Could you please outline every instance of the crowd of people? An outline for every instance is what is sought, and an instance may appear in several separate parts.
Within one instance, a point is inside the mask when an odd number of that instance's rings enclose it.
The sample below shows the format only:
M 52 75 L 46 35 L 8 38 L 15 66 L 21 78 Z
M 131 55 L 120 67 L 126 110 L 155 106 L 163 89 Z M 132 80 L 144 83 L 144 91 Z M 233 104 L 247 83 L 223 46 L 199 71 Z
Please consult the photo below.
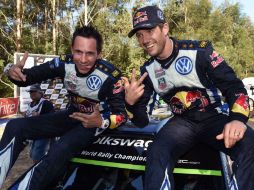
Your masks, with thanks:
M 165 19 L 163 11 L 156 6 L 148 6 L 138 9 L 133 16 L 133 28 L 127 35 L 131 38 L 134 34 L 139 44 L 150 57 L 140 69 L 142 77 L 138 78 L 134 68 L 130 79 L 122 75 L 120 70 L 107 61 L 100 59 L 103 41 L 99 32 L 93 26 L 86 26 L 76 29 L 73 35 L 71 46 L 71 54 L 28 69 L 24 68 L 28 53 L 15 65 L 6 65 L 5 73 L 13 83 L 19 86 L 25 86 L 40 82 L 47 79 L 62 78 L 69 95 L 69 107 L 65 110 L 43 114 L 38 112 L 32 117 L 13 119 L 7 125 L 0 143 L 0 161 L 1 165 L 0 182 L 0 188 L 5 178 L 24 146 L 24 141 L 53 138 L 59 136 L 59 140 L 51 146 L 48 152 L 20 181 L 17 187 L 21 189 L 46 189 L 49 184 L 64 173 L 67 163 L 75 154 L 91 144 L 96 136 L 106 130 L 112 130 L 124 124 L 128 118 L 126 110 L 133 116 L 129 118 L 136 126 L 145 127 L 149 122 L 147 106 L 151 97 L 155 92 L 161 99 L 169 105 L 174 117 L 166 123 L 156 135 L 154 140 L 147 150 L 147 158 L 144 183 L 144 190 L 159 190 L 174 189 L 173 170 L 178 158 L 198 143 L 201 142 L 227 154 L 234 161 L 232 166 L 239 190 L 249 190 L 254 189 L 254 132 L 247 124 L 249 113 L 248 96 L 242 82 L 223 58 L 213 47 L 211 42 L 207 41 L 179 40 L 168 35 L 170 28 Z M 40 105 L 39 100 L 36 105 Z

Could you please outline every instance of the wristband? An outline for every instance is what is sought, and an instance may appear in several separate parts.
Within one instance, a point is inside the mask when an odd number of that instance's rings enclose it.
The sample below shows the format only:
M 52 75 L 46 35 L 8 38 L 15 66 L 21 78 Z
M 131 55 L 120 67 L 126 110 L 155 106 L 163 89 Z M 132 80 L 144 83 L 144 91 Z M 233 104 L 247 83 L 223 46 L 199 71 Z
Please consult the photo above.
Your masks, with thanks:
M 9 74 L 8 74 L 10 69 L 15 65 L 11 63 L 8 63 L 4 68 L 4 69 L 3 73 L 7 76 L 9 76 Z

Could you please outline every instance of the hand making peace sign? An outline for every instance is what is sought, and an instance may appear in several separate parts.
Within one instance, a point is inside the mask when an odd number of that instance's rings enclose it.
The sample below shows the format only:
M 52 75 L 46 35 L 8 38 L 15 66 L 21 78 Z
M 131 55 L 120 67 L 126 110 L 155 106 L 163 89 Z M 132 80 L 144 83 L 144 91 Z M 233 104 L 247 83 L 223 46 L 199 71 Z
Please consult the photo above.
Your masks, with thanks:
M 122 77 L 123 82 L 124 80 L 125 96 L 125 101 L 130 105 L 132 105 L 136 103 L 143 94 L 144 93 L 144 89 L 145 85 L 143 83 L 144 80 L 148 74 L 148 73 L 145 72 L 137 81 L 136 76 L 136 70 L 134 69 L 132 70 L 131 81 L 129 82 L 128 78 L 124 77 Z
M 13 79 L 17 81 L 24 81 L 25 83 L 26 79 L 26 75 L 23 74 L 22 71 L 26 61 L 28 57 L 28 52 L 25 52 L 22 59 L 16 64 L 11 67 L 8 73 L 8 76 Z

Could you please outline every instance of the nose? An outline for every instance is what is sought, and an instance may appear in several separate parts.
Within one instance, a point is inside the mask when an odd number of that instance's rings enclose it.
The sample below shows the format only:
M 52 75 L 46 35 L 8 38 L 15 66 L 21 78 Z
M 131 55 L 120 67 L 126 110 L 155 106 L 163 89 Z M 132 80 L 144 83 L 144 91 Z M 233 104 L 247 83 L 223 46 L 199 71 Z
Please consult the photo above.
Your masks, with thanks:
M 145 32 L 144 32 L 141 39 L 140 38 L 140 43 L 141 45 L 145 45 L 150 42 L 150 38 L 149 34 L 148 34 Z
M 87 57 L 86 53 L 83 53 L 80 58 L 80 60 L 83 64 L 84 63 L 87 61 Z

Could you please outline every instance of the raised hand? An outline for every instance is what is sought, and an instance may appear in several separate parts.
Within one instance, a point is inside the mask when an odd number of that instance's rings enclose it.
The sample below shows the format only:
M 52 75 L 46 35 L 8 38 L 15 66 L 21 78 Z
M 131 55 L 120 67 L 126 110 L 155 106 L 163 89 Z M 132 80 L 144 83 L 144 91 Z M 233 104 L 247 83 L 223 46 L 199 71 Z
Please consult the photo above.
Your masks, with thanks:
M 230 148 L 234 146 L 236 142 L 240 141 L 243 137 L 246 130 L 246 125 L 240 121 L 234 120 L 225 125 L 222 133 L 216 136 L 216 139 L 219 140 L 224 140 L 224 143 L 226 148 Z
M 123 82 L 124 80 L 125 96 L 125 101 L 130 105 L 132 105 L 136 103 L 143 94 L 144 93 L 144 89 L 145 85 L 143 83 L 144 80 L 148 74 L 149 73 L 144 73 L 137 81 L 136 76 L 136 70 L 134 69 L 132 70 L 131 81 L 129 82 L 128 78 L 124 77 L 122 77 Z
M 96 104 L 94 107 L 94 112 L 90 114 L 83 113 L 79 112 L 75 112 L 68 116 L 70 117 L 77 120 L 81 121 L 83 126 L 86 128 L 97 128 L 101 127 L 102 123 L 102 118 L 100 114 L 99 108 L 99 104 Z
M 28 57 L 28 52 L 24 52 L 26 53 L 24 54 L 22 59 L 16 64 L 11 67 L 8 73 L 8 76 L 13 79 L 17 81 L 24 81 L 25 83 L 26 79 L 26 75 L 23 74 L 22 71 L 26 61 Z

